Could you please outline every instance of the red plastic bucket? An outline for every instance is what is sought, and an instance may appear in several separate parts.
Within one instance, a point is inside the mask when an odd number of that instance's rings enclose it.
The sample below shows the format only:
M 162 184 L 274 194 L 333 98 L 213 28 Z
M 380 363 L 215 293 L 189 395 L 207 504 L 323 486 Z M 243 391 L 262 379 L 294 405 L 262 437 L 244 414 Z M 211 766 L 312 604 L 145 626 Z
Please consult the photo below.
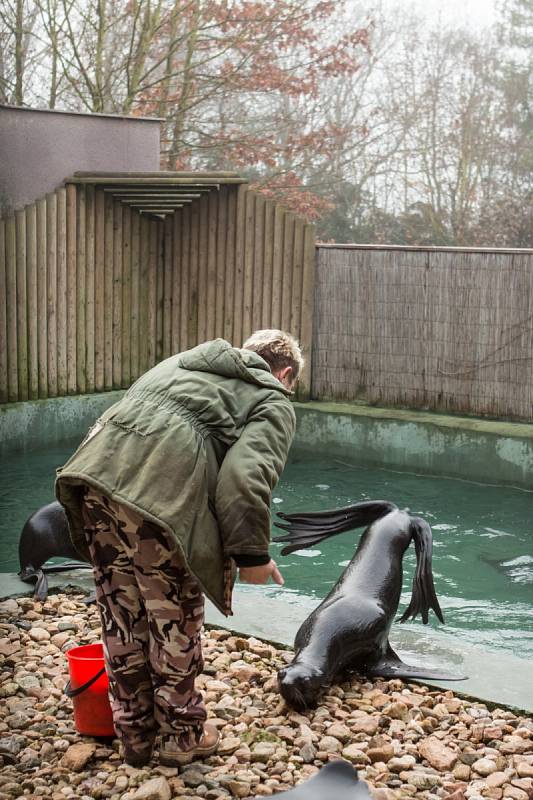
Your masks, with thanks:
M 75 725 L 80 734 L 98 737 L 114 737 L 115 733 L 108 693 L 109 687 L 108 677 L 105 671 L 102 642 L 73 648 L 66 652 L 68 661 L 70 678 L 64 692 L 72 699 Z

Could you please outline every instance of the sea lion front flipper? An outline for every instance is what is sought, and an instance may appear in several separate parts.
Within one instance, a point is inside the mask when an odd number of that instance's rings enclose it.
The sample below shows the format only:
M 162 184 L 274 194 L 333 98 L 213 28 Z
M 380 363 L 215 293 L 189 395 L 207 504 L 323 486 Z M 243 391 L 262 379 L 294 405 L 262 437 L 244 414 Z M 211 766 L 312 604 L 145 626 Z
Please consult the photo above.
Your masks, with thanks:
M 34 597 L 43 602 L 47 599 L 48 591 L 48 580 L 45 574 L 42 569 L 38 569 L 35 574 L 37 578 L 34 593 Z
M 407 664 L 403 662 L 388 643 L 387 650 L 379 661 L 364 669 L 364 674 L 370 677 L 401 678 L 416 678 L 421 679 L 453 681 L 466 680 L 467 676 L 454 675 L 443 671 L 430 669 L 423 666 L 419 667 Z

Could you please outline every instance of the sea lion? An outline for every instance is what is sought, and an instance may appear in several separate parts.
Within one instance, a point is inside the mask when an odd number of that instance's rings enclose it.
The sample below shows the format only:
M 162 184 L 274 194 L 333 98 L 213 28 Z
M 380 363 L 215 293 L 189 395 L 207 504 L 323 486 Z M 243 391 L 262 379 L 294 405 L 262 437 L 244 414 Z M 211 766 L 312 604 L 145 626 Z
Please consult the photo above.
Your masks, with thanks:
M 429 608 L 433 609 L 439 620 L 445 622 L 434 589 L 431 565 L 432 541 L 431 527 L 423 520 L 399 509 L 394 504 L 383 501 L 368 501 L 337 510 L 305 514 L 277 514 L 285 522 L 275 524 L 289 532 L 273 540 L 290 543 L 281 551 L 283 555 L 311 546 L 340 532 L 367 525 L 352 559 L 331 591 L 302 624 L 295 637 L 295 660 L 278 673 L 280 691 L 287 702 L 300 709 L 314 705 L 321 689 L 329 685 L 338 677 L 349 672 L 357 672 L 372 676 L 462 680 L 459 676 L 405 664 L 391 648 L 388 636 L 399 603 L 402 585 L 402 558 L 410 542 L 414 539 L 417 562 L 410 604 L 401 617 L 401 623 L 420 614 L 425 625 L 428 621 Z
M 48 591 L 48 581 L 45 573 L 60 572 L 77 568 L 88 569 L 92 567 L 83 559 L 75 548 L 71 541 L 67 519 L 63 506 L 59 502 L 54 501 L 35 512 L 24 524 L 19 541 L 19 556 L 20 570 L 18 574 L 19 578 L 26 582 L 36 581 L 35 596 L 42 601 L 46 599 Z M 43 566 L 48 559 L 53 557 L 74 558 L 77 562 Z
M 319 772 L 304 783 L 299 785 L 292 789 L 274 796 L 291 800 L 343 800 L 371 800 L 371 795 L 366 783 L 359 780 L 357 772 L 351 764 L 343 760 L 335 760 L 329 762 L 321 768 Z

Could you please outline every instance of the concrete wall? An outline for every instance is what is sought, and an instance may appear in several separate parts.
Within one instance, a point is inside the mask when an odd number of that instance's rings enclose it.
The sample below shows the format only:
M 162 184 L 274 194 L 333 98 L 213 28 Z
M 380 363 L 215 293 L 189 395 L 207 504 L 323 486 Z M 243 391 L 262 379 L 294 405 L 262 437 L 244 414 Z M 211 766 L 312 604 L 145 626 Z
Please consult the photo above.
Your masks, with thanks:
M 503 423 L 433 414 L 346 404 L 318 403 L 296 404 L 297 432 L 292 452 L 295 456 L 311 452 L 315 458 L 322 452 L 343 458 L 349 463 L 365 463 L 421 473 L 454 477 L 500 485 L 505 484 L 531 489 L 533 485 L 533 426 L 511 423 Z M 104 393 L 0 405 L 0 457 L 5 457 L 10 452 L 42 447 L 83 436 L 95 419 L 122 396 L 122 390 Z
M 155 171 L 160 169 L 160 120 L 30 109 L 0 105 L 0 215 L 3 216 L 34 201 L 59 186 L 65 178 L 78 171 Z

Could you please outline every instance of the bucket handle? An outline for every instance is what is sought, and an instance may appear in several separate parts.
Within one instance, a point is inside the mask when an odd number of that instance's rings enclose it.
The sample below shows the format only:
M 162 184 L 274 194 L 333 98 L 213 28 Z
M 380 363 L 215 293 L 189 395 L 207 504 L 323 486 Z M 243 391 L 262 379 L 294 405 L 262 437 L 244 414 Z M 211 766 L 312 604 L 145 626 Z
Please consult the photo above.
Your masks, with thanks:
M 70 679 L 67 683 L 64 690 L 65 695 L 71 698 L 76 697 L 89 688 L 104 674 L 105 670 L 105 665 L 93 676 L 84 684 L 79 687 L 72 689 Z

